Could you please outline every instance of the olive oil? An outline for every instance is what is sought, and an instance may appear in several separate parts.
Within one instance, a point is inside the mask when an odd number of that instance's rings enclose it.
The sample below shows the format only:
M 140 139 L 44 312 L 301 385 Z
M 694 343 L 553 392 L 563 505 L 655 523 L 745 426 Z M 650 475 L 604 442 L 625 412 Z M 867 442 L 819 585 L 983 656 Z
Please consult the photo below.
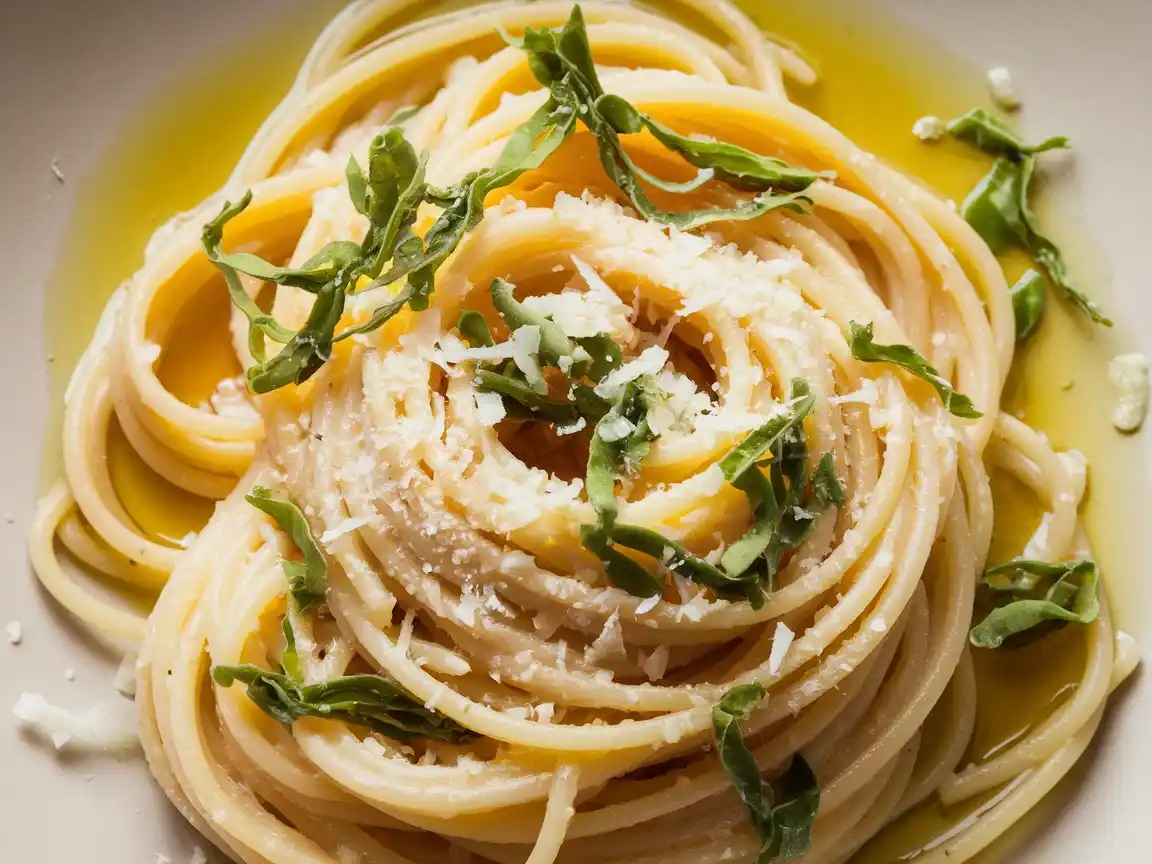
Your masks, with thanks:
M 221 185 L 253 133 L 284 93 L 316 32 L 343 5 L 337 0 L 319 0 L 304 13 L 201 64 L 156 96 L 78 189 L 75 216 L 48 298 L 53 397 L 58 407 L 69 376 L 109 294 L 139 266 L 148 236 L 168 217 L 197 203 Z M 989 167 L 987 158 L 953 141 L 922 142 L 911 133 L 916 119 L 928 114 L 949 118 L 988 101 L 983 75 L 922 34 L 863 4 L 843 0 L 747 0 L 742 5 L 768 33 L 798 47 L 820 75 L 812 87 L 790 86 L 792 97 L 833 124 L 866 149 L 958 203 Z M 1144 476 L 1136 441 L 1118 435 L 1108 423 L 1113 398 L 1106 374 L 1109 357 L 1121 350 L 1122 336 L 1100 329 L 1052 295 L 1040 330 L 1018 352 L 1003 407 L 1046 433 L 1057 448 L 1078 448 L 1090 461 L 1090 488 L 1083 512 L 1121 627 L 1144 620 L 1133 586 L 1139 533 L 1129 478 Z M 1072 691 L 1083 663 L 1083 645 L 1071 628 L 1016 652 L 975 652 L 980 707 L 968 760 L 988 759 L 1028 732 Z M 209 397 L 217 382 L 240 372 L 229 346 L 227 301 L 222 287 L 202 303 L 191 303 L 169 335 L 156 371 L 176 397 L 196 406 Z M 177 490 L 146 467 L 114 424 L 109 441 L 109 468 L 125 509 L 147 534 L 173 545 L 208 519 L 213 503 Z M 947 810 L 930 801 L 887 829 L 853 859 L 868 864 L 915 859 L 919 850 L 933 847 L 994 801 L 996 791 Z M 994 479 L 997 520 L 991 562 L 1018 554 L 1039 517 L 1038 505 L 1016 481 L 998 474 Z M 1081 284 L 1108 309 L 1107 273 L 1077 241 L 1083 232 L 1056 208 L 1040 200 L 1041 221 L 1063 247 Z M 57 417 L 48 428 L 46 480 L 59 476 Z M 1004 259 L 1008 277 L 1015 278 L 1028 264 L 1018 255 Z M 1024 831 L 995 844 L 1002 854 Z M 995 861 L 995 849 L 980 858 Z
M 79 180 L 74 212 L 46 298 L 47 343 L 53 359 L 50 371 L 53 411 L 46 428 L 44 486 L 60 476 L 60 423 L 65 387 L 110 294 L 140 267 L 149 237 L 170 217 L 197 204 L 223 184 L 253 134 L 286 92 L 318 31 L 344 4 L 335 0 L 325 0 L 201 62 L 159 91 L 131 121 L 89 175 Z M 228 346 L 227 303 L 222 284 L 214 299 L 177 322 L 156 367 L 160 378 L 176 396 L 194 406 L 207 399 L 218 381 L 241 371 Z M 109 470 L 126 511 L 152 539 L 171 544 L 201 527 L 212 511 L 212 503 L 179 490 L 154 473 L 136 455 L 114 423 L 108 446 Z

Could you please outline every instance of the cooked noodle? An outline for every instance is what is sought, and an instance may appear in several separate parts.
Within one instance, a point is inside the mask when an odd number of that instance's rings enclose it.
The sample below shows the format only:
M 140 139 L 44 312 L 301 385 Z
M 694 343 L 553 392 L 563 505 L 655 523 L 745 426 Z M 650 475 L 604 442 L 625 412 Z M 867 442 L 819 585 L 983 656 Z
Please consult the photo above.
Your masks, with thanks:
M 168 393 L 155 373 L 157 351 L 184 308 L 220 283 L 200 244 L 200 227 L 250 187 L 254 202 L 228 228 L 228 246 L 299 264 L 328 242 L 362 236 L 364 225 L 345 192 L 343 166 L 399 107 L 423 105 L 404 127 L 415 147 L 430 149 L 429 182 L 444 186 L 489 163 L 543 99 L 518 49 L 505 46 L 496 30 L 562 25 L 569 2 L 499 2 L 409 23 L 416 0 L 354 2 L 321 35 L 290 93 L 255 137 L 223 191 L 156 233 L 141 269 L 115 296 L 68 389 L 64 439 L 65 476 L 41 504 L 30 547 L 40 580 L 67 609 L 98 629 L 141 645 L 138 699 L 147 759 L 167 795 L 197 828 L 236 861 L 285 863 L 350 861 L 657 862 L 752 860 L 760 844 L 711 745 L 711 707 L 729 686 L 759 680 L 769 693 L 742 728 L 767 777 L 802 751 L 820 779 L 821 803 L 808 862 L 843 862 L 890 821 L 937 793 L 947 804 L 1001 789 L 982 815 L 917 861 L 967 861 L 1027 812 L 1078 759 L 1099 723 L 1118 661 L 1107 603 L 1082 633 L 1088 656 L 1076 693 L 1026 736 L 984 764 L 962 765 L 976 714 L 968 631 L 994 525 L 989 467 L 1005 468 L 1029 487 L 1046 514 L 1030 556 L 1055 561 L 1089 552 L 1077 519 L 1085 466 L 1051 449 L 1042 435 L 997 408 L 1015 348 L 1012 309 L 1003 275 L 989 249 L 952 209 L 786 98 L 784 79 L 813 76 L 799 57 L 770 41 L 727 0 L 680 0 L 677 20 L 641 7 L 593 0 L 583 7 L 605 86 L 665 123 L 829 174 L 811 187 L 812 215 L 780 211 L 687 234 L 637 218 L 599 168 L 591 135 L 583 127 L 543 166 L 489 197 L 486 216 L 438 273 L 430 310 L 403 312 L 379 330 L 347 342 L 313 380 L 257 399 L 258 412 L 201 410 Z M 580 542 L 579 527 L 596 519 L 582 489 L 579 441 L 527 424 L 491 424 L 466 367 L 445 362 L 443 347 L 462 309 L 485 308 L 491 279 L 500 276 L 608 325 L 631 357 L 654 345 L 668 349 L 684 411 L 654 443 L 621 508 L 629 522 L 653 528 L 704 556 L 748 527 L 748 500 L 709 470 L 804 377 L 816 396 L 806 430 L 813 454 L 831 452 L 848 500 L 823 514 L 759 610 L 676 580 L 656 606 L 613 586 Z M 307 680 L 373 669 L 480 736 L 468 743 L 403 743 L 334 720 L 302 719 L 286 728 L 259 711 L 242 690 L 212 684 L 212 664 L 277 665 L 287 586 L 279 562 L 293 547 L 243 495 L 262 484 L 298 502 L 330 556 L 326 615 L 292 617 Z M 120 504 L 106 465 L 108 428 L 115 419 L 142 460 L 176 487 L 222 501 L 187 551 L 147 537 Z M 913 345 L 985 413 L 977 421 L 952 418 L 929 388 L 889 366 L 854 361 L 844 335 L 851 320 L 875 322 L 878 341 Z M 60 555 L 61 548 L 89 569 L 161 596 L 147 619 L 88 590 Z M 280 320 L 299 327 L 313 299 L 301 290 L 249 283 Z M 637 160 L 666 176 L 684 168 L 650 140 L 637 138 Z M 690 196 L 696 206 L 721 204 L 731 191 L 707 185 Z M 236 355 L 249 365 L 245 320 L 235 313 Z M 349 319 L 366 318 L 380 296 L 350 302 Z M 773 658 L 781 621 L 796 640 Z M 706 20 L 715 41 L 676 21 Z

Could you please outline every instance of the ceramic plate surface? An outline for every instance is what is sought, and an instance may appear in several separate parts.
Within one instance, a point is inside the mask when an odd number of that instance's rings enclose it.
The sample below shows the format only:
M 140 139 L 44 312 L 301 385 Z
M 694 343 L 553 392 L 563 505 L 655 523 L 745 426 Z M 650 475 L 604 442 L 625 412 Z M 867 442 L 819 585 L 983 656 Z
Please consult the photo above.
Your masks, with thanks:
M 86 342 L 87 327 L 68 327 L 71 315 L 85 319 L 114 286 L 99 284 L 70 296 L 88 299 L 46 317 L 48 286 L 66 243 L 78 196 L 106 154 L 175 81 L 186 87 L 209 81 L 213 59 L 252 36 L 268 51 L 267 32 L 289 27 L 302 47 L 337 7 L 290 0 L 151 2 L 143 0 L 6 0 L 0 3 L 0 363 L 4 381 L 0 422 L 0 622 L 22 620 L 25 639 L 17 648 L 0 642 L 0 861 L 153 864 L 159 852 L 182 864 L 198 839 L 153 783 L 142 759 L 57 759 L 19 734 L 8 711 L 21 691 L 34 690 L 73 708 L 116 697 L 110 686 L 116 661 L 75 628 L 34 583 L 27 561 L 24 541 L 37 496 L 43 489 L 45 451 L 56 447 L 56 436 L 45 431 L 54 412 L 49 381 L 66 373 L 50 354 L 49 326 Z M 980 69 L 1007 63 L 1025 97 L 1027 130 L 1068 134 L 1078 146 L 1074 170 L 1059 179 L 1059 194 L 1099 255 L 1103 285 L 1093 286 L 1120 324 L 1117 344 L 1152 355 L 1152 280 L 1150 231 L 1152 110 L 1147 88 L 1152 78 L 1152 4 L 1144 0 L 966 0 L 870 0 Z M 1037 864 L 1108 861 L 1112 864 L 1152 861 L 1146 830 L 1152 796 L 1152 680 L 1139 672 L 1111 705 L 1098 739 L 1012 859 Z M 1125 572 L 1107 574 L 1123 587 L 1122 623 L 1147 647 L 1151 587 L 1145 555 L 1136 555 Z M 1097 506 L 1145 509 L 1152 483 L 1141 467 L 1126 478 L 1131 496 Z M 209 127 L 202 142 L 189 141 L 184 158 L 213 145 Z M 148 206 L 151 189 L 116 191 Z M 49 169 L 57 159 L 63 184 Z M 1148 432 L 1138 446 L 1152 450 Z

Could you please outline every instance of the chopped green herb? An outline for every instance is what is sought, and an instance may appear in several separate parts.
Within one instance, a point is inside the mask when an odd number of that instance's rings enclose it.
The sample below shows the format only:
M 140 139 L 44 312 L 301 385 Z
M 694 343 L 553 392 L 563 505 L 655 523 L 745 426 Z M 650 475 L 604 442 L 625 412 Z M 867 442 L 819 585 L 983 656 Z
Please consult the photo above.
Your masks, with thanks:
M 822 457 L 812 478 L 814 493 L 814 500 L 816 508 L 821 510 L 832 504 L 841 505 L 846 501 L 844 491 L 835 472 L 834 461 L 832 453 L 827 451 Z
M 459 317 L 457 327 L 461 334 L 472 348 L 492 347 L 495 343 L 487 322 L 481 313 L 474 310 L 466 310 Z
M 686 230 L 717 221 L 754 219 L 778 207 L 805 213 L 812 201 L 800 193 L 817 180 L 817 175 L 734 145 L 685 137 L 656 122 L 620 97 L 604 92 L 593 62 L 582 12 L 578 4 L 561 30 L 527 28 L 521 38 L 505 35 L 506 41 L 527 53 L 529 66 L 538 81 L 551 92 L 547 106 L 565 110 L 570 117 L 577 119 L 597 138 L 601 163 L 609 178 L 627 195 L 635 208 L 644 218 Z M 640 179 L 664 191 L 680 193 L 694 190 L 714 176 L 738 188 L 760 190 L 754 198 L 730 208 L 716 208 L 694 211 L 666 211 L 655 206 L 639 184 Z M 685 183 L 674 183 L 657 178 L 637 166 L 623 147 L 619 135 L 637 133 L 645 129 L 702 171 L 695 180 Z
M 660 591 L 660 583 L 633 559 L 620 555 L 614 547 L 626 548 L 654 558 L 668 570 L 710 589 L 725 600 L 748 600 L 756 609 L 762 606 L 785 552 L 802 544 L 820 512 L 832 502 L 841 503 L 844 495 L 833 469 L 831 454 L 826 454 L 812 480 L 812 491 L 809 495 L 808 454 L 802 423 L 815 401 L 804 379 L 796 379 L 792 385 L 792 398 L 779 415 L 751 433 L 719 463 L 726 480 L 746 493 L 753 509 L 753 525 L 724 551 L 719 567 L 690 552 L 683 545 L 647 527 L 616 523 L 615 480 L 632 472 L 647 452 L 648 432 L 642 417 L 652 393 L 641 378 L 623 398 L 630 407 L 622 414 L 609 412 L 597 427 L 591 443 L 586 489 L 597 516 L 597 524 L 581 528 L 585 546 L 600 556 L 611 582 L 639 596 L 652 596 Z M 639 440 L 607 441 L 602 431 L 615 425 L 621 415 L 642 435 Z
M 850 345 L 852 357 L 862 361 L 891 363 L 928 382 L 935 389 L 946 409 L 956 416 L 972 419 L 983 416 L 981 412 L 977 411 L 969 397 L 954 391 L 953 386 L 930 365 L 925 358 L 908 345 L 897 344 L 885 345 L 873 343 L 873 323 L 861 326 L 853 320 L 850 324 Z
M 760 606 L 767 591 L 771 589 L 782 555 L 802 542 L 817 515 L 799 506 L 807 483 L 807 448 L 802 423 L 814 405 L 814 398 L 805 379 L 795 379 L 791 386 L 791 399 L 784 411 L 751 433 L 721 460 L 720 466 L 726 480 L 746 494 L 753 511 L 753 523 L 747 532 L 728 547 L 721 558 L 721 565 L 727 574 L 744 576 L 750 583 L 745 590 L 754 607 Z M 761 471 L 761 466 L 770 468 L 767 478 Z
M 1070 140 L 1062 135 L 1049 138 L 1037 145 L 1027 145 L 1009 125 L 980 108 L 976 108 L 948 123 L 947 130 L 954 137 L 991 155 L 1016 157 L 1041 153 L 1050 150 L 1070 147 Z
M 995 599 L 997 606 L 970 632 L 970 641 L 975 647 L 998 648 L 1008 639 L 1047 622 L 1088 624 L 1095 620 L 1099 612 L 1097 565 L 1093 561 L 1085 559 L 1056 563 L 1019 559 L 987 569 L 981 583 Z
M 300 509 L 290 501 L 276 498 L 271 490 L 257 485 L 245 498 L 248 502 L 273 518 L 282 531 L 288 534 L 303 556 L 303 561 L 282 561 L 282 567 L 288 581 L 292 597 L 299 611 L 304 612 L 314 606 L 324 602 L 327 589 L 327 561 L 312 533 L 306 517 Z
M 967 196 L 961 207 L 962 215 L 996 255 L 1018 244 L 1023 225 L 1018 202 L 1022 196 L 1022 176 L 1018 164 L 1006 157 L 998 157 L 990 171 Z
M 505 280 L 498 278 L 491 281 L 490 290 L 494 306 L 510 329 L 514 331 L 524 326 L 537 326 L 540 332 L 539 359 L 542 365 L 558 366 L 562 358 L 568 358 L 572 363 L 571 376 L 580 378 L 587 363 L 582 349 L 566 335 L 560 326 L 547 317 L 527 307 L 515 299 L 513 286 Z
M 220 214 L 203 228 L 203 244 L 208 257 L 223 272 L 232 301 L 249 319 L 249 348 L 256 363 L 247 371 L 248 388 L 259 394 L 306 381 L 330 359 L 335 342 L 378 329 L 407 306 L 418 312 L 428 308 L 437 270 L 483 217 L 485 197 L 542 165 L 575 130 L 578 119 L 597 136 L 603 167 L 645 218 L 686 229 L 725 219 L 752 219 L 778 207 L 804 212 L 812 202 L 801 194 L 817 175 L 733 145 L 684 137 L 640 113 L 622 99 L 605 95 L 596 72 L 581 11 L 578 5 L 561 31 L 527 29 L 521 39 L 505 38 L 525 51 L 533 73 L 550 91 L 550 99 L 510 136 L 492 167 L 471 173 L 443 190 L 425 183 L 426 153 L 417 154 L 399 126 L 412 112 L 401 110 L 370 146 L 367 172 L 352 158 L 345 169 L 349 195 L 356 209 L 370 220 L 363 242 L 340 241 L 328 245 L 299 268 L 278 267 L 250 253 L 227 253 L 221 250 L 224 227 L 251 203 L 250 192 L 235 204 L 226 202 Z M 674 213 L 656 208 L 638 184 L 638 176 L 668 191 L 688 192 L 715 176 L 738 188 L 760 190 L 755 197 L 732 207 Z M 686 184 L 666 183 L 635 166 L 620 142 L 619 134 L 646 130 L 702 171 L 696 181 Z M 262 311 L 240 282 L 239 273 L 312 292 L 317 298 L 303 328 L 293 332 Z M 366 321 L 337 333 L 348 295 L 356 293 L 361 276 L 372 280 L 364 291 L 378 290 L 406 278 L 406 285 L 373 311 Z M 429 202 L 442 210 L 423 238 L 412 233 L 420 206 Z M 267 341 L 283 345 L 276 357 L 267 357 Z M 547 339 L 545 353 L 556 347 Z
M 810 392 L 807 382 L 797 378 L 792 384 L 792 402 L 780 413 L 752 432 L 721 460 L 720 465 L 727 482 L 733 485 L 771 451 L 785 434 L 803 420 L 811 410 L 815 401 Z
M 608 533 L 613 544 L 640 552 L 662 562 L 664 567 L 698 584 L 712 588 L 723 596 L 747 597 L 749 592 L 749 581 L 727 573 L 692 553 L 675 541 L 664 537 L 656 531 L 641 526 L 616 523 Z
M 1045 285 L 1043 277 L 1035 270 L 1030 269 L 1019 279 L 1010 291 L 1013 307 L 1017 341 L 1022 341 L 1033 333 L 1041 320 L 1045 309 Z
M 1008 125 L 978 108 L 951 122 L 948 128 L 953 136 L 997 158 L 990 171 L 968 195 L 961 208 L 962 215 L 985 241 L 993 252 L 998 254 L 1011 247 L 1020 247 L 1027 251 L 1052 284 L 1061 290 L 1065 297 L 1097 323 L 1108 326 L 1113 324 L 1098 304 L 1086 295 L 1074 282 L 1057 246 L 1039 230 L 1038 221 L 1029 204 L 1028 199 L 1037 153 L 1070 147 L 1067 137 L 1052 137 L 1035 146 L 1024 143 Z
M 377 329 L 406 307 L 427 309 L 435 273 L 465 234 L 483 219 L 483 201 L 489 192 L 512 183 L 523 173 L 541 165 L 574 127 L 572 117 L 539 111 L 510 137 L 494 167 L 470 174 L 446 190 L 433 189 L 423 181 L 427 154 L 417 154 L 398 127 L 389 127 L 371 143 L 367 173 L 351 158 L 346 171 L 350 198 L 358 211 L 369 218 L 369 227 L 361 244 L 345 241 L 330 244 L 299 268 L 280 268 L 248 253 L 227 254 L 220 249 L 224 227 L 251 203 L 250 192 L 236 204 L 226 203 L 220 214 L 204 227 L 203 244 L 208 256 L 223 273 L 233 302 L 250 321 L 249 346 L 256 363 L 246 373 L 250 389 L 260 394 L 307 380 L 329 360 L 335 342 Z M 306 322 L 299 331 L 291 332 L 262 311 L 238 279 L 240 273 L 309 291 L 318 296 Z M 374 280 L 363 291 L 383 288 L 407 276 L 407 284 L 374 311 L 367 321 L 336 334 L 347 296 L 355 292 L 361 276 Z M 440 206 L 443 210 L 422 239 L 411 232 L 420 206 L 427 201 Z M 276 357 L 267 359 L 267 339 L 285 346 Z
M 232 666 L 213 666 L 212 677 L 220 686 L 228 687 L 237 682 L 247 685 L 247 695 L 261 710 L 282 724 L 290 725 L 303 716 L 339 720 L 349 724 L 363 726 L 392 738 L 403 741 L 431 738 L 452 743 L 461 743 L 476 737 L 474 733 L 444 715 L 425 707 L 393 681 L 378 675 L 348 675 L 306 685 L 290 674 L 263 669 L 250 664 Z
M 296 682 L 304 679 L 303 671 L 296 644 L 295 634 L 290 617 L 286 615 L 280 623 L 285 645 L 280 658 L 280 664 L 284 674 Z
M 545 394 L 540 394 L 525 381 L 517 377 L 511 372 L 506 374 L 486 369 L 476 369 L 476 388 L 481 392 L 493 392 L 505 397 L 505 405 L 510 400 L 529 411 L 533 415 L 556 425 L 565 426 L 575 423 L 579 416 L 576 407 L 569 403 L 552 400 Z
M 627 384 L 608 412 L 597 422 L 590 441 L 585 485 L 589 501 L 597 517 L 596 525 L 584 525 L 581 530 L 582 544 L 601 559 L 610 581 L 635 596 L 650 597 L 661 593 L 661 583 L 640 565 L 611 547 L 618 510 L 615 487 L 617 479 L 634 473 L 647 453 L 652 436 L 646 420 L 650 396 L 646 393 L 647 381 L 637 379 Z M 626 429 L 623 435 L 615 434 Z
M 820 794 L 818 779 L 807 761 L 799 754 L 795 755 L 789 768 L 779 782 L 780 802 L 776 803 L 777 794 L 763 778 L 753 755 L 742 738 L 738 725 L 765 696 L 764 688 L 759 682 L 730 688 L 713 709 L 712 720 L 718 756 L 737 793 L 747 808 L 761 845 L 755 858 L 756 864 L 770 864 L 795 860 L 807 854 L 811 847 L 812 828 L 819 808 Z

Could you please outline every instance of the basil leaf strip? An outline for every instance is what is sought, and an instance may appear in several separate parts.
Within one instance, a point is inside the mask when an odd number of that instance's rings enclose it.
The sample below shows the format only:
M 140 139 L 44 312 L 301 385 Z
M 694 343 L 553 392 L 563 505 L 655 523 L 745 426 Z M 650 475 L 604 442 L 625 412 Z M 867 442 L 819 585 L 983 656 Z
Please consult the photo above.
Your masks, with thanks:
M 961 214 L 969 224 L 980 236 L 995 255 L 1024 242 L 1024 226 L 1018 203 L 1024 195 L 1022 174 L 1019 165 L 1006 157 L 996 158 L 990 171 L 971 191 L 962 203 Z
M 721 460 L 720 467 L 727 482 L 734 485 L 744 473 L 752 468 L 770 452 L 787 432 L 806 417 L 813 407 L 815 400 L 811 394 L 807 382 L 802 379 L 795 379 L 792 384 L 792 402 L 784 411 L 771 419 L 751 433 Z
M 713 729 L 718 756 L 738 795 L 747 808 L 761 845 L 754 860 L 759 864 L 796 860 L 810 851 L 812 829 L 819 807 L 820 797 L 818 778 L 801 754 L 795 755 L 789 768 L 781 779 L 780 804 L 775 803 L 776 795 L 771 786 L 762 778 L 758 764 L 741 736 L 738 725 L 765 696 L 765 690 L 759 682 L 732 687 L 712 710 Z
M 296 645 L 295 634 L 289 617 L 285 616 L 280 623 L 285 645 L 280 661 L 281 667 L 285 675 L 295 681 L 303 681 L 303 671 Z
M 948 129 L 957 139 L 997 157 L 990 171 L 967 196 L 961 208 L 962 215 L 996 255 L 1015 245 L 1026 250 L 1051 283 L 1096 323 L 1106 326 L 1113 324 L 1100 307 L 1076 285 L 1057 246 L 1040 231 L 1038 221 L 1028 202 L 1036 155 L 1049 150 L 1069 147 L 1068 138 L 1052 137 L 1037 145 L 1026 145 L 1007 125 L 980 109 L 975 109 L 949 123 Z
M 822 457 L 812 478 L 815 506 L 821 510 L 833 504 L 838 505 L 843 505 L 845 501 L 845 493 L 835 472 L 833 454 L 827 451 Z
M 970 633 L 970 643 L 977 647 L 998 648 L 1009 638 L 1049 621 L 1089 624 L 1099 615 L 1098 582 L 1098 568 L 1094 561 L 1083 559 L 1054 564 L 1047 562 L 1021 559 L 991 568 L 984 575 L 983 584 L 996 592 L 1009 595 L 1035 594 L 1043 580 L 1053 580 L 1041 597 L 1022 597 L 995 608 Z M 994 578 L 1005 574 L 1013 574 L 1007 581 Z
M 578 420 L 576 407 L 568 403 L 551 400 L 545 395 L 537 393 L 527 382 L 487 369 L 476 369 L 476 388 L 481 392 L 494 392 L 512 400 L 541 418 L 556 425 L 571 425 Z
M 1007 124 L 980 108 L 976 108 L 948 123 L 947 131 L 955 138 L 994 156 L 1005 155 L 1015 157 L 1036 154 L 1055 149 L 1070 148 L 1070 142 L 1067 137 L 1059 136 L 1051 137 L 1037 145 L 1027 145 Z
M 626 194 L 643 218 L 687 230 L 717 221 L 753 219 L 779 207 L 806 213 L 812 201 L 799 194 L 816 180 L 816 175 L 733 145 L 686 138 L 664 127 L 620 97 L 606 94 L 596 72 L 581 9 L 576 5 L 562 30 L 526 28 L 522 37 L 505 36 L 505 41 L 527 53 L 529 66 L 537 80 L 551 92 L 546 108 L 562 110 L 575 121 L 576 117 L 597 138 L 601 163 L 610 179 Z M 729 208 L 715 208 L 693 211 L 667 211 L 656 207 L 638 183 L 638 177 L 667 192 L 690 192 L 715 175 L 735 186 L 763 191 L 751 200 Z M 666 146 L 703 171 L 693 182 L 677 183 L 664 182 L 639 168 L 623 148 L 619 134 L 634 134 L 646 128 Z M 790 194 L 777 195 L 776 189 Z
M 466 310 L 460 314 L 457 324 L 457 329 L 472 348 L 492 347 L 495 343 L 488 324 L 483 315 L 475 310 Z
M 791 400 L 783 412 L 752 432 L 720 461 L 720 467 L 726 481 L 745 492 L 753 511 L 753 524 L 745 534 L 730 545 L 721 556 L 721 567 L 731 576 L 742 576 L 763 557 L 762 573 L 747 573 L 758 589 L 746 588 L 746 595 L 755 608 L 759 608 L 764 598 L 764 589 L 770 586 L 783 552 L 802 541 L 806 531 L 797 532 L 792 524 L 792 510 L 806 484 L 807 454 L 802 424 L 815 402 L 805 379 L 795 379 L 791 386 Z M 765 477 L 759 469 L 765 457 L 770 457 L 771 479 Z M 782 531 L 785 521 L 789 520 L 789 531 Z M 779 457 L 772 456 L 774 450 L 779 452 Z M 816 516 L 809 514 L 811 522 Z
M 245 498 L 250 504 L 273 518 L 281 530 L 288 534 L 303 556 L 303 561 L 282 561 L 282 568 L 287 578 L 292 598 L 301 613 L 325 601 L 327 586 L 327 560 L 314 537 L 304 514 L 296 505 L 286 499 L 278 499 L 270 489 L 257 486 Z
M 303 716 L 339 720 L 349 724 L 364 726 L 394 739 L 404 741 L 429 738 L 460 744 L 478 736 L 474 733 L 442 714 L 427 708 L 393 681 L 381 676 L 364 674 L 344 676 L 306 685 L 286 674 L 263 669 L 249 663 L 235 666 L 219 665 L 212 667 L 212 678 L 223 688 L 239 682 L 247 685 L 247 695 L 264 712 L 282 724 L 290 725 Z
M 803 858 L 811 850 L 812 832 L 820 801 L 820 790 L 818 778 L 807 761 L 797 752 L 788 769 L 778 782 L 780 803 L 773 808 L 772 815 L 775 822 L 776 834 L 774 848 L 770 849 L 768 861 L 784 862 Z
M 248 207 L 253 197 L 249 190 L 237 203 L 225 202 L 219 215 L 203 227 L 202 240 L 207 256 L 217 267 L 224 277 L 232 302 L 247 318 L 249 326 L 248 350 L 259 363 L 266 357 L 265 335 L 280 344 L 287 343 L 294 334 L 282 326 L 270 315 L 264 312 L 244 288 L 239 278 L 239 270 L 229 262 L 230 258 L 220 251 L 223 235 L 224 226 Z
M 884 362 L 893 364 L 926 381 L 936 390 L 946 410 L 959 417 L 972 419 L 982 417 L 982 413 L 976 410 L 970 398 L 954 391 L 952 385 L 929 364 L 925 358 L 908 345 L 898 344 L 884 345 L 873 342 L 873 323 L 861 326 L 853 320 L 850 324 L 850 345 L 852 357 L 867 362 Z
M 605 415 L 597 422 L 590 441 L 585 483 L 588 499 L 596 515 L 596 524 L 581 526 L 581 536 L 584 547 L 599 557 L 611 582 L 634 596 L 649 597 L 660 595 L 662 589 L 661 583 L 636 562 L 611 547 L 618 510 L 615 489 L 617 478 L 633 473 L 647 453 L 652 435 L 646 422 L 647 406 L 644 391 L 645 381 L 637 379 L 628 383 Z M 610 441 L 605 431 L 625 421 L 633 428 L 628 434 Z
M 351 158 L 345 170 L 350 198 L 358 211 L 369 218 L 369 227 L 361 244 L 344 241 L 330 244 L 299 268 L 280 268 L 247 253 L 227 254 L 220 249 L 224 226 L 246 208 L 252 199 L 250 191 L 236 204 L 226 203 L 218 216 L 204 227 L 202 240 L 206 253 L 224 275 L 232 301 L 250 321 L 249 346 L 256 363 L 247 373 L 249 388 L 260 394 L 307 380 L 330 359 L 335 342 L 375 330 L 408 306 L 418 311 L 427 308 L 436 271 L 465 235 L 483 219 L 483 200 L 490 191 L 513 182 L 526 171 L 539 166 L 574 128 L 574 118 L 551 111 L 540 111 L 511 135 L 494 167 L 472 173 L 447 190 L 434 190 L 425 183 L 426 152 L 418 155 L 398 127 L 389 127 L 370 144 L 367 173 Z M 238 273 L 302 288 L 318 296 L 305 325 L 295 334 L 264 313 L 244 289 Z M 363 290 L 380 289 L 408 276 L 408 284 L 375 310 L 367 321 L 336 334 L 348 294 L 355 292 L 361 276 L 375 280 Z M 429 201 L 444 208 L 423 239 L 411 233 L 420 205 Z M 285 346 L 276 358 L 266 360 L 265 336 Z M 393 264 L 385 275 L 379 275 L 389 261 Z
M 779 159 L 758 155 L 742 147 L 717 141 L 680 135 L 647 115 L 641 114 L 641 119 L 645 128 L 668 149 L 679 154 L 696 167 L 713 171 L 716 177 L 724 180 L 734 187 L 759 191 L 780 190 L 787 192 L 803 192 L 819 177 L 814 172 L 794 167 Z M 604 98 L 619 99 L 616 95 Z
M 221 248 L 224 226 L 245 210 L 251 204 L 252 194 L 249 190 L 235 205 L 227 201 L 219 215 L 203 227 L 202 242 L 208 258 L 227 275 L 242 273 L 264 281 L 301 288 L 315 294 L 320 286 L 332 279 L 345 267 L 359 259 L 360 246 L 350 241 L 337 241 L 326 245 L 298 268 L 276 266 L 251 253 L 225 253 Z
M 496 277 L 490 284 L 490 292 L 494 306 L 510 329 L 514 331 L 524 326 L 538 326 L 540 333 L 539 361 L 544 365 L 557 366 L 561 357 L 575 358 L 582 355 L 578 345 L 565 334 L 562 328 L 547 317 L 527 307 L 515 299 L 513 285 L 505 280 Z M 573 377 L 580 377 L 585 363 L 573 363 L 572 372 Z
M 1022 275 L 1010 291 L 1014 313 L 1016 337 L 1017 341 L 1022 341 L 1034 332 L 1044 314 L 1046 302 L 1044 278 L 1035 270 L 1031 269 Z
M 1057 246 L 1039 230 L 1038 221 L 1028 202 L 1027 195 L 1034 169 L 1034 159 L 1026 159 L 1021 166 L 1021 178 L 1017 187 L 1019 198 L 1017 205 L 1020 213 L 1025 241 L 1024 245 L 1031 253 L 1034 260 L 1044 271 L 1053 285 L 1060 289 L 1066 298 L 1088 315 L 1093 322 L 1106 326 L 1113 326 L 1113 322 L 1104 312 L 1102 308 L 1076 285 Z

